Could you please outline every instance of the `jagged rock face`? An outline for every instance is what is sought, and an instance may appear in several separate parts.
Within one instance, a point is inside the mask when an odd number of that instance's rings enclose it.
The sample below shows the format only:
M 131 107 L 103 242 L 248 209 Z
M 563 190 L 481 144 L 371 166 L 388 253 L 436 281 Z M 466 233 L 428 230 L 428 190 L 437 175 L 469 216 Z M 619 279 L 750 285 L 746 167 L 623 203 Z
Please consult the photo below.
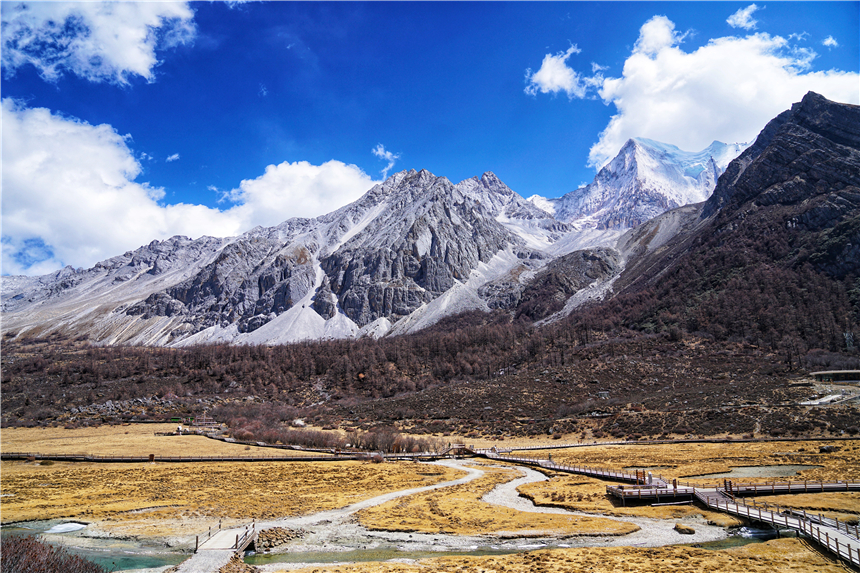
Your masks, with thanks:
M 860 275 L 860 106 L 836 103 L 810 91 L 803 99 L 768 123 L 753 145 L 729 165 L 708 202 L 672 211 L 645 225 L 637 242 L 645 244 L 651 235 L 659 235 L 659 225 L 675 216 L 677 232 L 655 249 L 640 249 L 642 255 L 629 261 L 617 284 L 621 293 L 667 283 L 675 290 L 688 291 L 690 286 L 663 282 L 678 268 L 695 266 L 702 277 L 713 277 L 708 284 L 710 289 L 724 277 L 758 265 L 791 270 L 811 265 L 814 270 L 837 279 Z M 718 251 L 738 253 L 736 260 L 712 255 Z M 630 241 L 629 249 L 636 250 L 636 241 Z M 703 296 L 691 290 L 690 296 Z
M 621 268 L 621 259 L 616 249 L 598 248 L 579 251 L 557 258 L 551 262 L 535 276 L 524 290 L 516 309 L 516 316 L 528 318 L 535 321 L 545 318 L 562 309 L 570 296 L 597 281 L 604 280 L 618 273 Z
M 526 226 L 538 230 L 541 240 L 562 237 L 569 229 L 509 189 L 491 173 L 454 185 L 444 178 L 413 170 L 395 174 L 356 202 L 318 219 L 292 219 L 272 229 L 258 228 L 238 238 L 225 241 L 219 252 L 198 263 L 200 268 L 179 281 L 116 310 L 128 317 L 149 321 L 171 318 L 169 342 L 212 328 L 229 329 L 233 324 L 239 334 L 253 332 L 300 304 L 328 321 L 342 314 L 359 328 L 383 317 L 393 323 L 449 290 L 457 282 L 466 282 L 474 269 L 508 248 L 515 250 L 525 259 L 541 260 L 505 223 L 519 230 Z M 190 253 L 172 251 L 182 245 L 173 240 L 162 243 L 156 242 L 125 259 L 100 264 L 121 264 L 157 276 Z M 77 285 L 75 272 L 70 270 L 62 280 L 51 283 L 52 288 Z M 129 270 L 115 280 L 125 280 L 135 275 Z
M 3 332 L 40 336 L 56 330 L 89 335 L 101 343 L 190 344 L 205 342 L 278 343 L 308 339 L 410 332 L 456 311 L 502 309 L 539 321 L 578 303 L 570 296 L 588 286 L 588 293 L 621 292 L 657 285 L 690 256 L 702 261 L 724 245 L 750 250 L 766 244 L 780 265 L 809 265 L 836 278 L 860 275 L 860 107 L 832 103 L 812 93 L 768 125 L 753 146 L 727 167 L 710 201 L 672 210 L 626 234 L 613 249 L 594 248 L 595 226 L 633 226 L 684 199 L 679 188 L 663 189 L 676 179 L 704 191 L 721 169 L 720 161 L 738 150 L 714 145 L 699 156 L 681 160 L 677 148 L 633 139 L 591 185 L 589 193 L 546 203 L 558 216 L 589 211 L 593 227 L 568 225 L 514 193 L 491 172 L 456 184 L 425 171 L 402 171 L 370 190 L 358 201 L 316 219 L 291 219 L 273 228 L 259 228 L 230 239 L 173 237 L 105 261 L 87 270 L 66 269 L 41 277 L 3 277 Z M 631 192 L 609 197 L 610 189 L 621 189 L 624 182 Z
M 159 316 L 183 316 L 188 327 L 182 332 L 194 332 L 216 325 L 223 327 L 236 322 L 240 332 L 250 332 L 266 323 L 277 314 L 293 306 L 295 300 L 299 300 L 313 288 L 315 277 L 311 252 L 303 245 L 282 245 L 278 235 L 254 232 L 225 246 L 215 259 L 194 276 L 161 292 L 156 293 L 125 310 L 126 315 L 148 318 Z
M 699 153 L 684 152 L 676 147 L 644 139 L 630 139 L 614 159 L 599 171 L 593 182 L 556 200 L 548 200 L 554 206 L 556 219 L 568 222 L 580 221 L 601 229 L 614 228 L 633 228 L 671 209 L 707 199 L 724 167 L 744 148 L 746 144 L 723 144 L 718 141 Z
M 3 312 L 10 312 L 27 304 L 43 302 L 63 296 L 77 287 L 86 289 L 94 283 L 116 286 L 129 281 L 152 282 L 170 273 L 180 273 L 188 268 L 188 260 L 203 260 L 215 254 L 224 244 L 226 240 L 210 237 L 204 237 L 194 240 L 181 236 L 176 236 L 164 241 L 153 241 L 148 245 L 98 263 L 94 267 L 85 270 L 66 267 L 55 273 L 38 277 L 4 277 L 2 282 L 4 294 L 2 305 Z M 6 293 L 14 290 L 18 292 L 7 298 Z
M 860 113 L 860 106 L 836 103 L 810 91 L 800 102 L 770 122 L 761 133 L 755 144 L 733 163 L 719 182 L 712 197 L 704 207 L 702 217 L 709 217 L 719 212 L 716 223 L 721 232 L 737 228 L 739 222 L 753 214 L 770 213 L 775 223 L 792 231 L 797 252 L 797 262 L 808 261 L 819 270 L 839 278 L 860 273 Z
M 436 298 L 453 286 L 455 280 L 465 281 L 480 262 L 487 262 L 500 250 L 521 242 L 498 223 L 483 204 L 444 178 L 423 171 L 405 176 L 392 191 L 387 210 L 378 217 L 360 234 L 350 239 L 335 252 L 320 261 L 329 282 L 328 287 L 337 297 L 342 311 L 360 327 L 382 317 L 397 320 Z

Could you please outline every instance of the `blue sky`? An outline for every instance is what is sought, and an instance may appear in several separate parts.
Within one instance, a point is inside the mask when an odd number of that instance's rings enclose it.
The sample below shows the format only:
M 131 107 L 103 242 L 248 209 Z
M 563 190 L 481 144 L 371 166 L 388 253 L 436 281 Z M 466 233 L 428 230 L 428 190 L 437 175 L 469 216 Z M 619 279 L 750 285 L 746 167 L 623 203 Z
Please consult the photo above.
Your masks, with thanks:
M 290 3 L 3 3 L 3 274 L 41 274 L 67 265 L 83 266 L 174 234 L 227 236 L 296 216 L 318 216 L 353 200 L 385 176 L 403 169 L 426 169 L 456 182 L 491 170 L 520 195 L 560 196 L 589 181 L 629 137 L 646 137 L 698 152 L 713 141 L 751 141 L 767 121 L 811 89 L 837 100 L 860 104 L 860 2 L 780 2 L 764 4 L 714 2 Z

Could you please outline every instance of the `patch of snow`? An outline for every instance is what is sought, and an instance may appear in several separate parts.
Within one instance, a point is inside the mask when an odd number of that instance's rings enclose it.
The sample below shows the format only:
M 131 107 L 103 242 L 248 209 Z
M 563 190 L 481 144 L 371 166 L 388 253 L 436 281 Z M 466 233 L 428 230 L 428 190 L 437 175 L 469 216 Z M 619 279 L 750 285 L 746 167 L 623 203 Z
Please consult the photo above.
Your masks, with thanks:
M 417 252 L 420 257 L 426 256 L 430 251 L 432 244 L 433 238 L 429 228 L 427 227 L 422 227 L 419 236 L 416 238 L 415 245 Z
M 623 270 L 621 268 L 618 273 L 607 279 L 600 281 L 595 281 L 589 285 L 573 294 L 566 302 L 563 309 L 544 319 L 536 323 L 536 327 L 546 324 L 559 320 L 566 317 L 577 308 L 589 302 L 602 300 L 612 293 L 613 284 L 618 278 Z
M 626 229 L 599 229 L 592 227 L 584 226 L 567 234 L 553 244 L 547 253 L 557 257 L 571 253 L 575 251 L 599 247 L 615 247 L 619 238 L 625 233 Z
M 364 326 L 360 331 L 360 336 L 368 336 L 375 339 L 380 338 L 388 333 L 392 327 L 390 320 L 384 317 L 380 317 L 374 321 Z
M 343 235 L 340 238 L 336 244 L 332 245 L 326 250 L 331 253 L 335 252 L 350 240 L 361 232 L 372 222 L 389 208 L 387 201 L 382 201 L 373 208 L 366 211 L 358 221 L 354 222 L 352 227 Z
M 389 335 L 396 335 L 413 333 L 433 325 L 444 317 L 472 310 L 480 310 L 486 313 L 490 310 L 485 301 L 479 298 L 475 290 L 456 280 L 454 286 L 434 300 L 421 306 L 409 315 L 397 321 L 389 331 Z
M 353 338 L 359 336 L 360 330 L 356 323 L 344 314 L 339 312 L 330 319 L 325 322 L 325 328 L 323 337 L 329 339 L 336 339 Z
M 539 208 L 554 216 L 555 214 L 555 203 L 546 198 L 535 194 L 526 199 Z
M 497 279 L 505 275 L 513 268 L 517 266 L 521 263 L 520 259 L 515 255 L 510 247 L 497 253 L 486 263 L 480 262 L 476 268 L 472 270 L 465 286 L 475 291 L 486 283 Z
M 70 522 L 56 525 L 44 532 L 48 534 L 66 533 L 83 529 L 87 527 L 85 524 Z

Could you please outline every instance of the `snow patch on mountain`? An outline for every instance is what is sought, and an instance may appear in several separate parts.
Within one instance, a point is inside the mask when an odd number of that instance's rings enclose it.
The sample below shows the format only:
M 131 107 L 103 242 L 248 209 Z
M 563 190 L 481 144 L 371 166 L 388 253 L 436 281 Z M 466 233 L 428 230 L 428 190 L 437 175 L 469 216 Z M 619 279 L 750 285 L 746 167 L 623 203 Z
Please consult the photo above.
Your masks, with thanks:
M 481 299 L 474 290 L 463 283 L 456 281 L 454 285 L 444 293 L 429 303 L 423 305 L 409 315 L 401 319 L 392 326 L 387 335 L 399 335 L 413 333 L 433 325 L 446 316 L 474 310 L 489 312 L 489 308 L 486 302 Z

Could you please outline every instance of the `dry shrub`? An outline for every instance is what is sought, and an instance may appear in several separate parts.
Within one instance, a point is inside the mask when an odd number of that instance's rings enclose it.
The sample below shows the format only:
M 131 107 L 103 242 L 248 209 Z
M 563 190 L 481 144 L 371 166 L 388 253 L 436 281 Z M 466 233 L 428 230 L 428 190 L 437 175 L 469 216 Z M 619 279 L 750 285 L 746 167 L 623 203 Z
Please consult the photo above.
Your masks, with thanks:
M 81 557 L 67 553 L 65 549 L 45 543 L 32 536 L 16 536 L 7 537 L 2 539 L 2 558 L 0 558 L 0 573 L 106 573 L 106 569 Z

